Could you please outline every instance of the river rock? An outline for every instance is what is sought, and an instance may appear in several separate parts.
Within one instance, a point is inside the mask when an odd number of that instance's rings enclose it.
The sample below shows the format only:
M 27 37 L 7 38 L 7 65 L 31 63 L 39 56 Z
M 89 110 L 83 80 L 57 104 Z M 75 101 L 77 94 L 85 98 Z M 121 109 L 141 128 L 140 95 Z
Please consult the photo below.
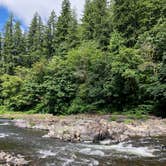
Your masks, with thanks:
M 22 155 L 19 155 L 15 156 L 5 152 L 1 151 L 0 154 L 0 161 L 2 161 L 8 165 L 9 164 L 10 165 L 21 166 L 28 165 L 29 161 L 26 161 Z
M 62 140 L 67 141 L 77 142 L 82 141 L 82 142 L 87 141 L 98 143 L 105 140 L 110 140 L 110 143 L 115 143 L 124 141 L 132 137 L 140 137 L 159 136 L 166 135 L 166 120 L 153 117 L 147 120 L 142 121 L 140 120 L 135 120 L 131 122 L 133 123 L 127 124 L 121 121 L 115 122 L 117 121 L 110 121 L 110 115 L 75 115 L 63 117 L 54 116 L 44 118 L 42 119 L 31 116 L 26 119 L 22 120 L 16 120 L 14 121 L 17 126 L 22 127 L 34 128 L 47 130 L 50 132 L 44 137 L 51 137 Z M 125 120 L 125 116 L 121 117 L 120 118 Z

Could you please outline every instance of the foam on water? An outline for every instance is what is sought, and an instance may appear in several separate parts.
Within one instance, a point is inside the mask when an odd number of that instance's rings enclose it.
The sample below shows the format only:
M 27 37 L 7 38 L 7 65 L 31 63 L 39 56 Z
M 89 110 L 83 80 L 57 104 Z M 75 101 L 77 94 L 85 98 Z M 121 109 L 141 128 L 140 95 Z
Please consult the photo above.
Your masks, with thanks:
M 74 162 L 74 159 L 63 159 L 66 161 L 61 165 L 63 166 L 67 166 L 71 165 L 72 162 Z
M 117 145 L 112 145 L 111 148 L 112 149 L 116 150 L 120 152 L 131 154 L 138 155 L 136 156 L 149 157 L 155 157 L 155 155 L 153 153 L 157 150 L 155 149 L 151 149 L 147 147 L 134 147 L 130 144 L 126 146 L 125 147 L 123 143 L 121 143 Z
M 125 143 L 118 143 L 120 144 L 106 146 L 106 145 L 81 145 L 87 147 L 87 149 L 85 149 L 82 151 L 86 153 L 86 151 L 87 153 L 89 149 L 88 148 L 96 149 L 101 150 L 113 150 L 124 153 L 131 154 L 144 157 L 155 157 L 155 155 L 153 154 L 155 151 L 159 151 L 156 149 L 151 149 L 148 147 L 134 147 L 130 144 L 125 145 L 127 144 Z
M 6 126 L 10 124 L 6 122 L 7 123 L 1 123 L 0 126 Z
M 57 153 L 53 152 L 50 150 L 41 150 L 37 153 L 39 153 L 41 157 L 39 158 L 46 158 L 52 156 L 56 156 Z
M 43 135 L 42 138 L 49 138 L 51 137 L 47 134 L 45 135 Z
M 90 148 L 86 148 L 79 151 L 79 152 L 83 154 L 95 156 L 102 156 L 102 158 L 105 154 L 103 151 L 99 150 L 93 150 Z
M 9 135 L 4 133 L 0 133 L 0 138 L 4 138 L 9 136 Z

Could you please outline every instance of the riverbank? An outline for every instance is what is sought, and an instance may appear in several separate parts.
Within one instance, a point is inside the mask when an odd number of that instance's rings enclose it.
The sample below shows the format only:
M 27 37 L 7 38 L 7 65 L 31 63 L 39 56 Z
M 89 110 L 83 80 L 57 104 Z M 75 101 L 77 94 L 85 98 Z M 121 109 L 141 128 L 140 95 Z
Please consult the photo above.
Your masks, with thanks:
M 104 144 L 108 144 L 122 142 L 130 139 L 136 137 L 151 137 L 166 136 L 166 119 L 161 119 L 156 117 L 150 116 L 145 119 L 138 119 L 130 118 L 130 120 L 127 116 L 121 115 L 81 115 L 59 116 L 53 116 L 48 114 L 44 115 L 38 114 L 34 115 L 16 114 L 15 115 L 9 114 L 5 114 L 0 117 L 7 118 L 12 118 L 15 125 L 22 128 L 29 128 L 47 130 L 48 134 L 43 137 L 49 137 L 58 139 L 66 141 L 77 142 L 94 142 Z

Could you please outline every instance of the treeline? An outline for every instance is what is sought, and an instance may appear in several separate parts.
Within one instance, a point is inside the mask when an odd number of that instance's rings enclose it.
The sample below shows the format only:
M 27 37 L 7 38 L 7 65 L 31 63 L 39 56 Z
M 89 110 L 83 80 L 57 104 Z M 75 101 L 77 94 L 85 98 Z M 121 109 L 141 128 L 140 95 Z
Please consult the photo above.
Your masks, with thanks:
M 46 24 L 43 24 L 41 17 L 38 13 L 35 14 L 27 32 L 22 31 L 20 23 L 11 15 L 4 28 L 3 32 L 0 36 L 0 105 L 14 111 L 28 111 L 57 114 L 67 114 L 91 112 L 113 112 L 117 111 L 122 112 L 129 111 L 135 113 L 153 113 L 164 116 L 166 115 L 166 13 L 165 0 L 115 0 L 111 1 L 103 0 L 86 0 L 84 12 L 81 21 L 77 21 L 77 17 L 75 13 L 71 8 L 69 0 L 64 0 L 62 4 L 62 9 L 59 18 L 53 10 Z

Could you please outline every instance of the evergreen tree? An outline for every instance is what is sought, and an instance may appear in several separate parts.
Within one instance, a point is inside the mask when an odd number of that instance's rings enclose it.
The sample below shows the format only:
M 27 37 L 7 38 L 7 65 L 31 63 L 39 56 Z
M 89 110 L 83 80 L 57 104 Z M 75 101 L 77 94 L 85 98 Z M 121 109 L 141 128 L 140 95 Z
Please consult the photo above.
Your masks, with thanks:
M 139 34 L 143 33 L 146 31 L 150 30 L 153 26 L 157 24 L 158 20 L 162 17 L 164 18 L 166 14 L 165 15 L 164 3 L 165 5 L 165 0 L 121 0 L 116 0 L 114 1 L 113 14 L 113 24 L 115 29 L 122 33 L 123 37 L 127 38 L 127 46 L 132 47 L 136 42 Z
M 25 49 L 25 45 L 24 44 L 22 31 L 20 26 L 20 22 L 16 22 L 16 24 L 14 26 L 13 38 L 14 44 L 13 54 L 16 55 L 21 55 L 19 54 L 26 52 L 24 51 Z
M 42 52 L 43 46 L 43 34 L 44 30 L 43 32 L 43 26 L 44 28 L 42 20 L 40 16 L 38 16 L 37 28 L 34 38 L 34 49 L 40 51 L 38 52 Z
M 13 28 L 14 28 L 13 24 L 14 20 L 13 15 L 10 15 L 10 16 L 5 26 L 4 39 L 4 54 L 7 55 L 11 55 L 13 52 Z
M 82 32 L 82 36 L 83 40 L 93 40 L 94 29 L 93 14 L 92 16 L 93 10 L 93 6 L 91 0 L 86 0 L 84 10 L 84 14 L 82 20 L 82 28 L 83 28 Z
M 13 53 L 15 64 L 15 66 L 22 66 L 24 61 L 24 56 L 26 52 L 26 44 L 25 37 L 22 31 L 20 26 L 20 22 L 17 21 L 14 26 L 13 37 L 14 46 Z
M 13 14 L 12 16 L 11 14 L 5 26 L 4 38 L 3 49 L 3 54 L 4 64 L 3 64 L 5 72 L 10 74 L 13 73 L 14 61 L 13 52 L 14 48 L 13 35 L 14 24 L 13 26 L 14 20 Z
M 57 19 L 54 9 L 51 13 L 51 14 L 47 23 L 47 26 L 45 27 L 44 40 L 44 44 L 43 42 L 44 47 L 44 51 L 46 55 L 48 58 L 53 56 L 55 53 L 56 52 L 55 43 L 56 35 L 55 37 L 56 29 L 56 25 Z
M 0 32 L 0 60 L 2 56 L 2 37 Z
M 79 43 L 78 32 L 78 25 L 75 11 L 73 11 L 72 14 L 71 20 L 70 20 L 68 29 L 68 33 L 66 37 L 67 49 L 68 50 L 69 50 L 76 47 Z
M 109 14 L 108 9 L 107 0 L 92 0 L 94 1 L 87 0 L 85 5 L 85 9 L 83 18 L 82 22 L 83 20 L 82 28 L 83 26 L 83 39 L 86 40 L 96 40 L 96 41 L 98 44 L 99 48 L 106 52 L 107 48 L 108 44 L 109 46 L 110 34 L 111 30 L 109 22 Z
M 37 29 L 37 25 L 38 15 L 36 12 L 32 20 L 29 28 L 28 37 L 28 49 L 29 51 L 33 51 L 34 40 L 34 36 L 35 36 Z
M 105 51 L 107 50 L 107 46 L 109 45 L 111 29 L 109 22 L 109 14 L 107 6 L 107 0 L 94 0 L 95 10 L 95 28 L 94 37 L 97 41 L 100 49 L 101 48 L 104 52 Z
M 43 24 L 41 18 L 38 14 L 39 13 L 35 13 L 35 14 L 32 20 L 31 24 L 29 28 L 28 39 L 28 49 L 30 53 L 35 52 L 37 51 L 42 52 L 43 44 Z
M 139 27 L 137 27 L 139 34 L 144 33 L 142 32 L 149 31 L 152 27 L 157 24 L 158 20 L 161 18 L 166 18 L 166 13 L 165 2 L 166 4 L 165 0 L 139 0 L 138 2 L 137 13 L 139 21 Z
M 59 15 L 56 27 L 56 46 L 58 53 L 58 54 L 65 55 L 67 51 L 67 46 L 68 48 L 66 40 L 68 33 L 69 28 L 72 16 L 70 4 L 69 0 L 64 0 L 62 3 L 62 10 L 60 16 Z
M 0 74 L 4 73 L 3 72 L 3 64 L 4 62 L 2 52 L 2 37 L 0 32 Z
M 128 39 L 127 44 L 129 46 L 133 46 L 135 44 L 138 33 L 137 35 L 137 29 L 139 26 L 138 20 L 137 9 L 138 5 L 137 4 L 137 0 L 115 0 L 113 9 L 114 11 L 113 22 L 115 29 L 122 33 L 123 37 L 127 38 Z

